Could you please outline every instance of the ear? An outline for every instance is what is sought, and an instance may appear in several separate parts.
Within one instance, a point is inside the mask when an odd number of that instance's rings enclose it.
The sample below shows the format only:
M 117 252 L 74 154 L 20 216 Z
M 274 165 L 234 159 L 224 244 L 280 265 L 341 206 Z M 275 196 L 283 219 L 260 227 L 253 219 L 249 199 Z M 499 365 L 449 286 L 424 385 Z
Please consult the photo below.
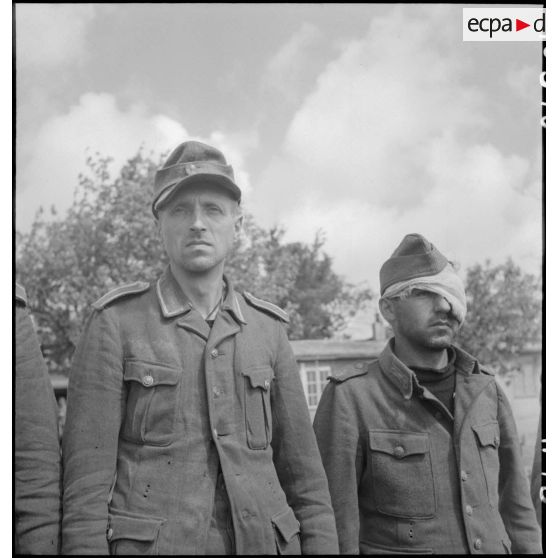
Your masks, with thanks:
M 393 300 L 381 298 L 379 301 L 379 308 L 382 315 L 390 324 L 390 325 L 394 323 L 395 319 L 395 315 L 393 307 Z
M 155 217 L 154 216 L 154 221 L 153 221 L 158 234 L 160 238 L 162 238 L 161 231 L 161 221 L 159 216 Z
M 241 232 L 244 218 L 243 214 L 239 211 L 239 213 L 236 218 L 235 221 L 234 226 L 236 236 L 237 235 Z

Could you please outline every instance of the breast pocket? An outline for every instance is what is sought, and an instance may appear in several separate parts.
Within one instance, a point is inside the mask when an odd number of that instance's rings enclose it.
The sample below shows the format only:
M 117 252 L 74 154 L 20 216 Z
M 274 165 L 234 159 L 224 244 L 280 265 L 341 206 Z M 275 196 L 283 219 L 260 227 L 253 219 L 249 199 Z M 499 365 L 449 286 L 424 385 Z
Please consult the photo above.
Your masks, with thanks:
M 271 383 L 274 376 L 272 368 L 268 365 L 245 370 L 242 373 L 245 379 L 245 416 L 247 443 L 250 448 L 257 450 L 266 449 L 271 441 L 271 412 L 270 393 Z
M 180 370 L 163 364 L 151 363 L 135 360 L 126 360 L 124 371 L 124 379 L 127 385 L 127 397 L 125 418 L 121 433 L 122 437 L 134 442 L 152 445 L 168 445 L 174 437 L 178 398 Z
M 500 433 L 498 424 L 495 420 L 484 424 L 471 426 L 475 433 L 486 484 L 487 493 L 490 505 L 494 507 L 498 505 L 498 493 L 499 471 L 500 468 L 498 450 L 500 443 Z
M 406 518 L 426 518 L 433 517 L 436 511 L 436 505 L 429 439 L 428 434 L 410 432 L 369 430 L 370 465 L 375 502 L 379 512 L 389 515 Z

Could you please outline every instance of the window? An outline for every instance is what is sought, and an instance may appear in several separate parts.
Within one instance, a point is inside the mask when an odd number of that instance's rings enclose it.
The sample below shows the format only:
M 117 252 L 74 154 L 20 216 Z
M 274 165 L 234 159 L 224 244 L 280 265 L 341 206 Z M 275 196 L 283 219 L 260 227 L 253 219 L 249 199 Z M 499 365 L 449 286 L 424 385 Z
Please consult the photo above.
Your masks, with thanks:
M 329 366 L 320 365 L 319 361 L 313 362 L 300 363 L 300 371 L 308 406 L 311 410 L 315 410 L 318 404 L 323 391 L 327 383 L 327 378 L 331 373 L 331 367 Z

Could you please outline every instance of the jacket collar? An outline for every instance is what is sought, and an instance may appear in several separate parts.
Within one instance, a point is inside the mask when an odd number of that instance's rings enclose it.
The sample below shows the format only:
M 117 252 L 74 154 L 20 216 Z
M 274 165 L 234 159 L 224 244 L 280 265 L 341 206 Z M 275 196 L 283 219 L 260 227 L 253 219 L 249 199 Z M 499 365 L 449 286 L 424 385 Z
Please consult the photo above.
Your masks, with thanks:
M 379 357 L 379 361 L 380 367 L 389 380 L 397 387 L 405 399 L 410 399 L 414 389 L 418 384 L 416 377 L 413 371 L 397 358 L 393 351 L 394 338 L 391 338 Z M 456 355 L 454 365 L 457 373 L 465 376 L 469 376 L 474 373 L 479 373 L 478 364 L 476 360 L 470 355 L 455 345 L 451 345 Z
M 174 277 L 169 266 L 168 266 L 156 282 L 156 291 L 162 314 L 166 318 L 175 317 L 190 312 L 193 308 L 191 303 Z M 235 291 L 227 277 L 223 276 L 226 294 L 221 309 L 230 312 L 238 322 L 245 324 L 247 323 L 241 310 L 238 299 L 239 295 Z

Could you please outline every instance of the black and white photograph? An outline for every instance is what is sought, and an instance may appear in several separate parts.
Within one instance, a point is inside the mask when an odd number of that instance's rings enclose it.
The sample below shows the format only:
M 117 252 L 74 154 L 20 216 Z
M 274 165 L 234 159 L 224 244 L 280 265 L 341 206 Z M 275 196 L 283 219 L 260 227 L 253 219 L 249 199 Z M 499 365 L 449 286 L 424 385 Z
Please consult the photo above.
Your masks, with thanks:
M 279 3 L 12 3 L 13 60 L 12 179 L 12 554 L 253 555 L 288 554 L 546 554 L 546 411 L 548 342 L 547 218 L 552 185 L 547 176 L 546 111 L 546 13 L 543 3 L 507 4 L 396 3 L 328 4 Z

